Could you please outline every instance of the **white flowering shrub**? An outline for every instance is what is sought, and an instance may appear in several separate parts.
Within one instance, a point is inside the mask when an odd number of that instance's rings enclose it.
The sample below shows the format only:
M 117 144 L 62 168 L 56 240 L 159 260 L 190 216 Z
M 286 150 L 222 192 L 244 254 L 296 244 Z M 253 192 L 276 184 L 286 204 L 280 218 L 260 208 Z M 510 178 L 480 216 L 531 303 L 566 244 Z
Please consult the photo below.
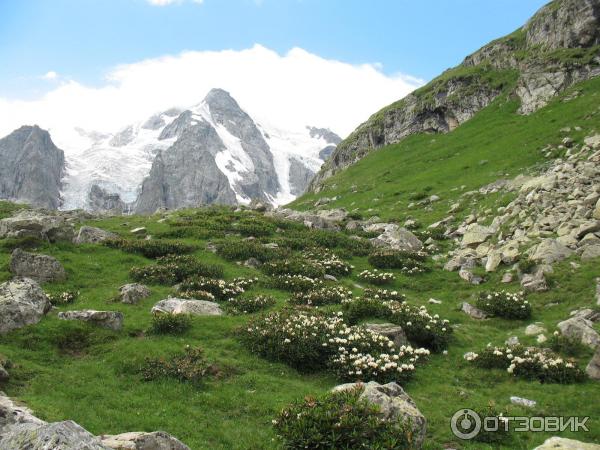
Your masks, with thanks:
M 323 281 L 321 280 L 315 279 L 301 275 L 281 275 L 273 277 L 270 282 L 271 287 L 292 292 L 299 292 L 312 290 L 323 286 Z
M 218 279 L 214 279 L 202 277 L 194 277 L 186 280 L 180 284 L 178 289 L 182 297 L 186 298 L 203 299 L 198 297 L 203 295 L 207 292 L 213 295 L 214 299 L 218 301 L 224 301 L 237 296 L 245 292 L 248 287 L 256 281 L 248 279 L 238 279 L 228 282 Z
M 360 279 L 366 282 L 377 285 L 383 285 L 392 283 L 396 278 L 393 273 L 385 272 L 380 272 L 376 269 L 372 270 L 365 270 L 359 273 L 358 276 Z
M 78 291 L 65 291 L 60 293 L 52 294 L 47 294 L 48 299 L 53 306 L 57 306 L 69 304 L 73 303 L 79 296 L 80 292 Z
M 326 251 L 321 252 L 311 251 L 307 251 L 303 253 L 304 257 L 322 267 L 326 274 L 338 277 L 347 276 L 351 273 L 353 266 L 345 262 L 334 254 Z
M 402 302 L 406 301 L 406 296 L 396 290 L 366 288 L 363 292 L 363 297 L 376 300 L 387 301 L 395 301 Z
M 360 297 L 343 304 L 344 313 L 351 324 L 367 318 L 380 318 L 401 326 L 405 332 L 409 340 L 416 345 L 423 346 L 435 351 L 441 351 L 447 347 L 452 331 L 448 320 L 442 319 L 436 314 L 432 316 L 423 305 L 419 307 L 396 301 L 383 301 L 371 298 Z
M 493 347 L 489 345 L 484 350 L 478 353 L 468 353 L 466 359 L 478 367 L 489 369 L 493 368 L 506 370 L 510 374 L 516 377 L 531 380 L 537 380 L 543 383 L 555 383 L 568 384 L 583 381 L 584 377 L 583 371 L 579 368 L 574 360 L 562 358 L 551 352 L 536 348 L 526 348 L 521 346 L 505 347 Z
M 275 305 L 276 301 L 273 297 L 265 295 L 259 295 L 252 297 L 242 297 L 230 298 L 224 305 L 227 312 L 234 315 L 245 314 L 250 314 L 270 308 L 271 306 Z
M 428 269 L 425 263 L 427 254 L 422 252 L 408 252 L 389 249 L 379 249 L 370 254 L 368 260 L 371 265 L 379 269 L 399 269 L 403 274 L 412 275 L 426 272 Z
M 289 299 L 289 303 L 295 305 L 318 306 L 333 304 L 340 304 L 352 298 L 352 291 L 346 288 L 339 286 L 328 286 L 306 292 L 297 292 Z
M 325 271 L 321 265 L 317 262 L 303 258 L 290 258 L 286 259 L 264 263 L 261 267 L 261 269 L 265 274 L 273 276 L 290 275 L 300 275 L 312 278 L 321 278 L 325 273 Z
M 389 339 L 361 326 L 350 326 L 345 323 L 341 312 L 328 315 L 312 310 L 287 309 L 269 314 L 251 321 L 241 332 L 241 337 L 245 345 L 253 352 L 272 360 L 284 362 L 297 369 L 306 372 L 328 369 L 342 380 L 387 382 L 394 380 L 407 380 L 414 372 L 417 361 L 430 353 L 424 349 L 414 349 L 408 346 L 398 349 Z
M 531 317 L 532 310 L 531 306 L 524 296 L 523 292 L 513 293 L 505 291 L 497 292 L 483 292 L 479 294 L 476 302 L 476 306 L 486 312 L 492 315 L 509 319 L 527 319 Z

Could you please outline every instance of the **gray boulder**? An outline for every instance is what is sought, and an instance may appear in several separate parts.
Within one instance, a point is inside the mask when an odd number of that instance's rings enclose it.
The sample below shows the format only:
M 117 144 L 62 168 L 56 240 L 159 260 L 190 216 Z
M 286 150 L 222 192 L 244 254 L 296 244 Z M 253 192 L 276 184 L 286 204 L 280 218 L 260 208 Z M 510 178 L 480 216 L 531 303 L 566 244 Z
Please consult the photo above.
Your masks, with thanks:
M 557 326 L 561 333 L 563 335 L 569 338 L 577 340 L 593 349 L 597 347 L 600 343 L 600 336 L 594 329 L 591 321 L 582 317 L 576 316 L 559 323 Z
M 118 235 L 114 233 L 103 230 L 99 228 L 87 226 L 82 226 L 79 230 L 76 236 L 73 241 L 76 244 L 89 244 L 100 243 L 110 239 L 118 238 Z
M 600 346 L 596 351 L 589 364 L 587 365 L 586 370 L 587 375 L 592 379 L 596 380 L 600 380 Z
M 101 444 L 100 440 L 73 421 L 66 421 L 54 423 L 23 423 L 15 425 L 9 427 L 5 433 L 0 436 L 0 448 L 4 449 L 35 450 L 109 450 L 109 448 Z
M 401 327 L 397 325 L 389 323 L 368 323 L 364 326 L 370 330 L 386 337 L 392 341 L 398 348 L 404 345 L 408 345 L 408 340 L 405 333 Z
M 51 242 L 64 241 L 72 241 L 74 234 L 74 229 L 72 224 L 68 222 L 66 217 L 60 214 L 52 214 L 34 210 L 24 210 L 14 216 L 0 220 L 0 238 L 12 238 L 31 237 Z
M 120 292 L 120 302 L 127 304 L 137 304 L 139 301 L 148 297 L 151 295 L 151 291 L 147 286 L 137 283 L 133 283 L 124 285 L 119 288 Z
M 487 313 L 477 308 L 466 302 L 463 302 L 461 306 L 461 310 L 468 315 L 473 318 L 479 320 L 488 318 L 489 316 Z
M 532 292 L 544 292 L 548 290 L 548 286 L 545 278 L 543 272 L 539 271 L 533 274 L 524 274 L 521 279 L 521 285 L 525 291 Z
M 542 444 L 533 450 L 600 450 L 600 445 L 590 443 L 586 443 L 579 441 L 571 439 L 559 437 L 552 437 L 548 439 Z
M 16 276 L 30 278 L 39 282 L 45 282 L 64 281 L 67 277 L 66 271 L 60 263 L 54 258 L 50 256 L 30 253 L 17 248 L 12 252 L 10 263 L 10 271 Z
M 33 415 L 32 411 L 26 407 L 17 405 L 8 397 L 4 393 L 0 391 L 0 436 L 4 435 L 9 428 L 15 425 L 22 424 L 44 424 L 44 422 Z
M 57 317 L 62 320 L 74 320 L 86 322 L 104 328 L 110 329 L 114 331 L 118 331 L 122 329 L 123 321 L 123 313 L 116 311 L 79 310 L 81 311 L 72 311 L 60 312 Z
M 555 239 L 544 239 L 536 246 L 530 257 L 531 260 L 541 262 L 547 264 L 551 264 L 565 259 L 572 255 L 573 251 Z
M 490 228 L 486 227 L 476 224 L 470 224 L 463 236 L 461 245 L 464 247 L 477 247 L 482 243 L 486 241 L 492 236 L 493 232 Z
M 224 314 L 220 307 L 217 303 L 201 300 L 196 300 L 173 298 L 169 298 L 160 301 L 154 305 L 151 311 L 154 314 L 187 314 L 201 316 L 216 316 Z
M 349 383 L 336 386 L 332 391 L 337 392 L 345 391 L 362 387 L 364 390 L 360 396 L 361 399 L 379 407 L 379 413 L 383 420 L 395 421 L 398 420 L 407 425 L 411 430 L 412 448 L 418 449 L 422 447 L 426 434 L 427 422 L 425 418 L 409 395 L 403 390 L 401 386 L 394 382 L 388 383 L 383 385 L 376 382 L 369 382 L 365 384 L 359 383 Z
M 589 260 L 594 259 L 600 257 L 600 245 L 589 245 L 584 248 L 584 249 L 581 255 L 581 259 L 584 260 Z
M 411 252 L 416 252 L 423 249 L 423 243 L 411 232 L 403 228 L 397 228 L 391 227 L 387 229 L 380 235 L 376 238 L 372 239 L 373 244 L 380 247 L 385 247 L 397 250 Z
M 14 279 L 0 285 L 0 335 L 19 328 L 38 323 L 46 313 L 50 310 L 51 306 L 48 298 L 37 283 L 33 280 L 24 278 L 25 279 Z
M 190 448 L 168 433 L 161 431 L 155 432 L 130 432 L 117 435 L 104 435 L 100 436 L 101 443 L 110 449 L 119 450 L 190 450 Z

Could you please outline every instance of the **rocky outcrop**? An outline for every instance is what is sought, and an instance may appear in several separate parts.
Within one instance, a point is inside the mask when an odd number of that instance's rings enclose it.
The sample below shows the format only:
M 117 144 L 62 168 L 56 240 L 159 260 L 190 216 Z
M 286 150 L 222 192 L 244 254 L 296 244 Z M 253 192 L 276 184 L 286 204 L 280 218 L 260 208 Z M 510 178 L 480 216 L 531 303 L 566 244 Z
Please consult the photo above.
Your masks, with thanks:
M 291 158 L 290 161 L 289 175 L 290 193 L 295 196 L 300 196 L 305 192 L 309 184 L 315 173 L 298 159 L 296 158 Z
M 426 434 L 427 422 L 425 418 L 409 395 L 403 390 L 401 386 L 394 382 L 382 385 L 376 382 L 369 382 L 365 384 L 359 383 L 353 383 L 343 384 L 335 387 L 332 391 L 337 392 L 360 388 L 364 389 L 359 398 L 378 407 L 380 416 L 384 420 L 395 421 L 399 421 L 406 425 L 410 430 L 411 448 L 417 449 L 422 447 Z
M 557 326 L 562 335 L 569 338 L 577 341 L 593 349 L 597 348 L 600 344 L 600 336 L 593 327 L 593 322 L 581 316 L 576 316 L 561 322 Z
M 492 42 L 466 58 L 461 65 L 444 73 L 422 88 L 373 115 L 340 144 L 310 184 L 309 191 L 318 192 L 327 178 L 359 160 L 372 151 L 387 145 L 398 143 L 407 136 L 418 133 L 445 133 L 451 131 L 471 118 L 503 93 L 514 93 L 521 99 L 521 114 L 529 114 L 546 105 L 550 99 L 576 83 L 600 75 L 599 27 L 600 21 L 600 0 L 556 0 L 543 8 L 524 26 L 510 35 Z
M 127 210 L 127 204 L 123 201 L 118 193 L 111 193 L 106 190 L 97 184 L 93 184 L 88 194 L 88 210 L 94 212 L 104 213 L 121 214 Z
M 123 313 L 116 311 L 79 310 L 81 311 L 73 311 L 59 312 L 58 318 L 62 320 L 73 320 L 86 322 L 99 327 L 110 329 L 114 331 L 121 331 L 123 324 Z
M 586 368 L 586 372 L 588 376 L 592 379 L 596 380 L 600 380 L 600 347 L 598 347 L 594 355 L 589 363 Z
M 30 253 L 17 248 L 12 252 L 10 263 L 10 270 L 15 276 L 29 278 L 38 282 L 48 282 L 63 281 L 68 277 L 64 268 L 54 257 Z
M 542 444 L 533 450 L 600 450 L 600 445 L 591 443 L 587 443 L 572 439 L 565 438 L 559 437 L 552 437 L 548 439 Z
M 0 238 L 16 238 L 31 237 L 51 242 L 66 241 L 71 241 L 74 236 L 74 228 L 67 214 L 53 214 L 42 211 L 34 210 L 24 210 L 14 216 L 0 220 Z
M 130 304 L 136 304 L 143 299 L 149 297 L 151 293 L 150 289 L 146 286 L 141 284 L 135 283 L 123 285 L 119 289 L 120 292 L 119 297 L 121 303 Z
M 130 432 L 117 435 L 104 435 L 100 436 L 101 443 L 111 449 L 118 450 L 190 450 L 190 448 L 166 432 L 159 431 L 150 433 L 144 432 Z
M 103 242 L 107 240 L 116 238 L 119 236 L 115 233 L 109 232 L 105 230 L 99 228 L 88 226 L 82 226 L 79 230 L 76 236 L 73 241 L 76 244 L 94 244 Z
M 15 329 L 38 323 L 50 309 L 51 305 L 49 299 L 40 287 L 34 280 L 24 278 L 22 279 L 14 279 L 0 285 L 0 334 L 7 333 Z
M 185 314 L 203 316 L 216 316 L 224 314 L 220 307 L 217 303 L 201 300 L 196 300 L 173 298 L 167 298 L 169 299 L 162 300 L 155 304 L 152 310 L 152 314 Z
M 28 203 L 34 206 L 55 209 L 61 205 L 60 191 L 61 187 L 61 181 L 65 168 L 64 152 L 54 145 L 48 132 L 36 126 L 24 126 L 0 140 L 0 198 L 18 202 Z

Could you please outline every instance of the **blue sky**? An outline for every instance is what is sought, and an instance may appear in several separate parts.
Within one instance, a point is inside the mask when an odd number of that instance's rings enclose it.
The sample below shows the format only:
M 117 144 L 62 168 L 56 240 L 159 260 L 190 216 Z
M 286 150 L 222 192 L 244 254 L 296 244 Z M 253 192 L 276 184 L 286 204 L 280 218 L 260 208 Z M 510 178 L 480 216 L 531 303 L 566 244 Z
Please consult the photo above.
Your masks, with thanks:
M 323 57 L 354 63 L 381 63 L 386 74 L 402 73 L 429 80 L 446 68 L 458 64 L 465 55 L 494 38 L 504 35 L 518 27 L 543 4 L 544 0 L 303 0 L 205 0 L 200 4 L 190 1 L 183 1 L 165 6 L 154 6 L 144 0 L 1 0 L 0 5 L 0 57 L 5 63 L 0 75 L 0 95 L 6 96 L 26 92 L 28 87 L 35 84 L 31 78 L 52 71 L 89 83 L 99 83 L 109 68 L 115 65 L 187 50 L 246 49 L 257 43 L 282 53 L 293 47 L 299 47 Z
M 57 135 L 77 127 L 111 132 L 171 106 L 188 107 L 201 101 L 211 87 L 227 89 L 250 114 L 279 121 L 276 125 L 299 128 L 308 125 L 327 126 L 344 136 L 382 107 L 401 98 L 491 40 L 509 33 L 523 24 L 546 0 L 59 0 L 0 0 L 0 58 L 4 62 L 0 75 L 0 136 L 25 123 L 36 123 Z

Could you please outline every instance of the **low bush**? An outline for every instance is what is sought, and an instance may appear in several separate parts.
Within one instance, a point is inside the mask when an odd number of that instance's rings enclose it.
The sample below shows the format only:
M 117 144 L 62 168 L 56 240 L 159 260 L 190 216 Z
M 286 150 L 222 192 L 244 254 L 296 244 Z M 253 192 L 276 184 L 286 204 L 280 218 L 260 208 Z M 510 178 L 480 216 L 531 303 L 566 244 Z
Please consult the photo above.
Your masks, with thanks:
M 258 280 L 254 279 L 238 278 L 228 282 L 221 279 L 214 279 L 203 277 L 194 277 L 185 280 L 179 285 L 178 289 L 182 297 L 186 298 L 201 299 L 208 293 L 212 295 L 216 301 L 226 301 L 242 294 L 254 284 Z
M 379 269 L 398 269 L 407 275 L 411 275 L 426 272 L 428 269 L 424 262 L 427 256 L 421 253 L 397 251 L 397 250 L 384 249 L 386 250 L 378 250 L 370 254 L 368 260 L 371 265 Z
M 148 333 L 160 335 L 164 334 L 179 335 L 188 331 L 191 327 L 191 316 L 184 314 L 158 314 L 153 316 L 150 328 Z
M 269 308 L 275 305 L 276 301 L 273 297 L 265 295 L 259 295 L 252 297 L 242 297 L 232 298 L 227 301 L 225 305 L 227 312 L 234 315 L 255 313 Z
M 193 256 L 189 255 L 182 255 L 178 256 L 169 256 L 158 258 L 155 265 L 131 268 L 130 277 L 136 281 L 154 284 L 161 284 L 172 285 L 181 282 L 189 277 L 200 276 L 214 278 L 219 278 L 223 276 L 223 269 L 220 265 L 206 264 L 199 261 Z
M 289 299 L 289 303 L 294 305 L 319 306 L 333 304 L 340 304 L 352 298 L 352 291 L 349 290 L 340 286 L 336 286 L 332 287 L 324 287 L 306 292 L 297 292 Z
M 483 292 L 479 294 L 475 305 L 482 310 L 494 316 L 502 317 L 508 319 L 526 319 L 530 318 L 532 313 L 531 306 L 522 293 L 510 293 L 502 290 L 498 292 Z
M 147 358 L 140 371 L 142 376 L 145 381 L 153 381 L 166 378 L 173 379 L 183 382 L 189 382 L 197 385 L 202 383 L 207 377 L 217 374 L 218 370 L 215 366 L 208 363 L 205 359 L 202 348 L 186 346 L 184 353 L 170 357 L 169 359 L 161 358 Z
M 350 264 L 348 264 L 332 253 L 326 251 L 324 252 L 308 251 L 303 253 L 303 257 L 312 262 L 323 269 L 324 273 L 330 275 L 338 277 L 349 276 L 353 268 Z
M 395 290 L 365 288 L 362 297 L 366 298 L 383 301 L 395 301 L 402 302 L 406 301 L 406 295 L 402 294 Z
M 49 297 L 50 303 L 54 306 L 59 306 L 63 305 L 70 304 L 76 301 L 79 296 L 80 292 L 78 291 L 63 291 L 65 292 L 47 294 L 48 299 Z
M 366 282 L 376 285 L 380 285 L 391 284 L 396 278 L 393 273 L 385 272 L 380 272 L 376 269 L 372 270 L 374 271 L 364 270 L 358 274 L 358 278 Z
M 255 218 L 251 219 L 244 219 L 237 223 L 235 223 L 231 230 L 237 231 L 244 236 L 262 237 L 271 236 L 276 230 L 276 226 L 266 221 Z
M 309 396 L 284 408 L 273 422 L 274 430 L 286 449 L 357 449 L 361 448 L 397 450 L 411 448 L 411 436 L 405 424 L 398 420 L 382 420 L 378 408 L 359 398 L 363 389 L 357 389 L 327 394 L 319 399 Z
M 228 239 L 217 244 L 217 254 L 229 261 L 243 261 L 251 258 L 255 258 L 263 263 L 281 258 L 283 253 L 281 249 L 275 249 L 266 247 L 261 243 L 255 240 Z
M 110 239 L 103 242 L 103 244 L 109 247 L 132 253 L 140 254 L 149 258 L 157 258 L 169 255 L 180 255 L 190 253 L 196 250 L 196 246 L 175 241 L 157 240 L 156 239 L 150 240 L 115 239 Z
M 301 275 L 280 275 L 270 278 L 269 285 L 273 288 L 293 292 L 303 292 L 316 289 L 324 285 L 323 280 L 318 280 Z
M 480 368 L 493 369 L 506 369 L 511 363 L 512 359 L 516 356 L 521 356 L 525 353 L 525 348 L 519 345 L 516 346 L 500 347 L 488 345 L 484 350 L 479 353 L 471 353 L 467 358 L 467 360 L 474 363 L 474 365 Z
M 578 356 L 587 351 L 587 347 L 581 343 L 581 339 L 574 338 L 562 335 L 556 330 L 548 340 L 546 345 L 555 352 L 563 354 L 570 356 Z
M 311 278 L 322 278 L 325 274 L 325 269 L 317 262 L 303 258 L 294 258 L 292 259 L 288 259 L 266 263 L 261 266 L 261 269 L 265 274 L 273 276 L 282 275 L 299 275 Z

